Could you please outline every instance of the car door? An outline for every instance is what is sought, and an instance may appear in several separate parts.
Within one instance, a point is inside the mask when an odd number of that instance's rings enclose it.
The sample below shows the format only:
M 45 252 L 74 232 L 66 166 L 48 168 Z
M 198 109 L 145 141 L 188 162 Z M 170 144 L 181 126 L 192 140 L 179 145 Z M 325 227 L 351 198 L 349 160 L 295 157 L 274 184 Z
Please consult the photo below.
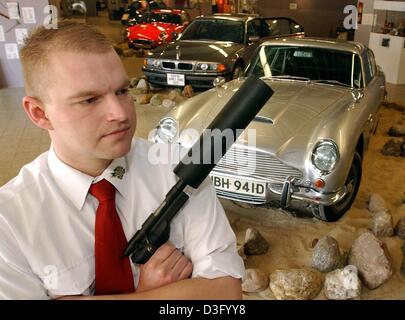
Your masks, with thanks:
M 366 140 L 366 145 L 368 144 L 370 136 L 372 135 L 375 130 L 379 120 L 379 110 L 384 94 L 385 88 L 385 84 L 383 79 L 380 75 L 375 62 L 374 55 L 371 50 L 367 49 L 362 52 L 362 58 L 364 73 L 365 78 L 364 81 L 365 86 L 363 91 L 364 97 L 359 101 L 367 114 L 367 119 L 365 128 L 364 132 Z
M 243 53 L 243 58 L 245 65 L 246 66 L 255 50 L 259 45 L 262 38 L 262 34 L 260 30 L 262 23 L 262 19 L 258 18 L 251 20 L 249 20 L 246 25 L 246 30 L 245 49 Z

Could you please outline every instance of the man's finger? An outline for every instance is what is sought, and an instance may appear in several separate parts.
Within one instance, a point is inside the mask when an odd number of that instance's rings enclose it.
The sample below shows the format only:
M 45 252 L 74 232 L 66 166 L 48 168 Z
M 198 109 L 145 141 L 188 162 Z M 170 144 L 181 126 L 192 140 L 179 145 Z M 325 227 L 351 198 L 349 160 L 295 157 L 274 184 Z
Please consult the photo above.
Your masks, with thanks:
M 166 242 L 166 243 L 159 247 L 149 260 L 152 260 L 153 258 L 153 262 L 157 263 L 161 263 L 165 261 L 168 257 L 170 257 L 174 250 L 175 251 L 176 250 L 175 246 L 171 243 L 170 242 Z

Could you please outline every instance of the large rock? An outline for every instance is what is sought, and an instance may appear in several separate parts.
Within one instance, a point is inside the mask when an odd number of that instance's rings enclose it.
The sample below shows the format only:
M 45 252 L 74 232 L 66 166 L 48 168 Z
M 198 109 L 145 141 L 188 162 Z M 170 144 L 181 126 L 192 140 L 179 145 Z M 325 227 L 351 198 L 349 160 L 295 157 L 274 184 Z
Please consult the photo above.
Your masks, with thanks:
M 270 288 L 277 300 L 309 300 L 315 298 L 322 288 L 322 276 L 318 271 L 311 269 L 306 268 L 302 269 L 277 270 L 270 275 Z
M 150 104 L 153 106 L 158 106 L 162 105 L 162 99 L 160 95 L 158 94 L 154 94 L 156 95 L 153 95 L 150 101 Z
M 325 278 L 324 289 L 325 296 L 329 299 L 334 300 L 344 300 L 356 298 L 360 296 L 361 292 L 361 282 L 358 276 L 358 272 L 355 266 L 348 265 L 345 268 L 336 270 L 327 274 Z
M 402 139 L 398 138 L 394 138 L 392 139 L 391 139 L 384 145 L 382 150 L 381 151 L 382 154 L 386 156 L 397 156 L 395 157 L 403 156 L 404 154 L 403 146 L 404 142 Z
M 149 94 L 140 94 L 135 96 L 135 100 L 137 104 L 149 104 L 151 99 L 151 95 Z
M 388 134 L 390 136 L 396 137 L 400 137 L 405 136 L 405 125 L 399 124 L 395 124 L 389 129 Z
M 268 287 L 269 281 L 269 280 L 268 276 L 258 269 L 247 269 L 246 272 L 246 277 L 242 284 L 242 290 L 245 292 L 259 292 L 264 290 Z
M 357 267 L 360 277 L 366 286 L 370 289 L 374 289 L 378 287 L 390 278 L 393 273 L 392 264 L 392 260 L 386 247 L 385 244 L 370 232 L 365 232 L 355 240 L 351 248 L 349 255 L 348 263 Z
M 339 248 L 338 242 L 334 238 L 329 236 L 325 236 L 318 241 L 314 248 L 312 255 L 312 267 L 322 272 L 329 272 L 338 268 L 342 266 L 342 259 Z
M 137 82 L 136 90 L 141 93 L 145 93 L 143 94 L 149 93 L 150 89 L 150 86 L 148 82 L 144 79 L 140 79 L 138 83 Z
M 130 88 L 136 88 L 137 84 L 138 84 L 141 78 L 137 77 L 134 77 L 130 79 Z
M 173 108 L 176 104 L 173 100 L 169 99 L 163 99 L 162 104 L 163 107 L 168 108 Z
M 376 237 L 389 237 L 393 236 L 394 232 L 393 222 L 391 214 L 387 211 L 382 211 L 375 214 L 372 219 L 370 228 L 373 233 Z
M 194 95 L 194 91 L 192 86 L 190 85 L 186 85 L 183 90 L 182 92 L 182 96 L 187 97 L 185 98 L 190 98 Z
M 244 260 L 248 259 L 247 258 L 247 257 L 244 251 L 244 246 L 242 245 L 238 245 L 237 247 L 237 251 L 240 257 Z
M 259 231 L 253 228 L 248 228 L 246 232 L 244 244 L 244 248 L 245 254 L 250 255 L 259 255 L 267 253 L 269 246 L 268 242 L 264 238 L 260 233 Z
M 182 101 L 183 99 L 181 92 L 181 90 L 179 89 L 175 89 L 171 90 L 168 94 L 168 99 L 175 101 Z
M 378 194 L 374 193 L 375 194 L 371 194 L 368 203 L 368 210 L 374 213 L 388 210 L 388 207 L 386 202 L 383 197 Z
M 400 238 L 404 240 L 405 240 L 405 217 L 402 217 L 397 223 L 395 229 L 395 234 Z

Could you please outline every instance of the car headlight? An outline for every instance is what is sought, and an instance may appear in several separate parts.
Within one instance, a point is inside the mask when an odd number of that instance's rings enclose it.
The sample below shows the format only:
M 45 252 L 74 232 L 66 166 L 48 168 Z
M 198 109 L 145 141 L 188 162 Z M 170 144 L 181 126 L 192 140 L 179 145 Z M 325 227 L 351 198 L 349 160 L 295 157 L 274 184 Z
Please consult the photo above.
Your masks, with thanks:
M 174 119 L 170 118 L 165 118 L 160 121 L 158 126 L 157 127 L 154 135 L 153 140 L 156 143 L 173 143 L 176 139 L 178 131 L 178 125 L 176 121 Z
M 224 65 L 225 64 L 215 63 L 200 62 L 196 64 L 196 69 L 197 71 L 208 72 L 222 72 L 226 70 L 226 66 Z
M 165 41 L 167 38 L 167 33 L 163 31 L 163 33 L 162 31 L 159 35 L 159 39 L 162 41 Z
M 326 140 L 318 143 L 315 147 L 312 153 L 312 162 L 315 167 L 321 171 L 327 173 L 331 172 L 335 167 L 339 159 L 339 153 L 337 145 L 332 141 Z
M 161 60 L 157 59 L 150 58 L 146 58 L 145 60 L 144 58 L 144 66 L 154 67 L 157 68 L 161 66 Z

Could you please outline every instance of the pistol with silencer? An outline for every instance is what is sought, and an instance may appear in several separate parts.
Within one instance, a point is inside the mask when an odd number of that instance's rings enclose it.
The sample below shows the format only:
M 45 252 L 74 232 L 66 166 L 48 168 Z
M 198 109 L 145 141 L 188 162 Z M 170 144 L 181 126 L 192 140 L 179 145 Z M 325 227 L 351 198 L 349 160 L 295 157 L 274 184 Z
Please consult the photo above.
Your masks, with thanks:
M 138 264 L 146 263 L 156 250 L 169 239 L 170 231 L 170 222 L 189 199 L 189 195 L 183 191 L 188 185 L 196 190 L 233 143 L 254 118 L 274 92 L 266 83 L 254 76 L 250 76 L 245 81 L 190 149 L 187 154 L 173 170 L 179 180 L 166 195 L 160 206 L 153 212 L 129 241 L 123 255 L 130 256 L 133 263 Z M 223 143 L 224 135 L 218 141 L 218 131 L 221 135 L 224 131 L 231 132 L 231 139 Z M 220 154 L 215 158 L 214 150 L 219 149 L 214 143 L 220 143 Z M 195 162 L 185 161 L 186 157 L 200 160 Z M 229 134 L 224 136 L 229 139 Z

